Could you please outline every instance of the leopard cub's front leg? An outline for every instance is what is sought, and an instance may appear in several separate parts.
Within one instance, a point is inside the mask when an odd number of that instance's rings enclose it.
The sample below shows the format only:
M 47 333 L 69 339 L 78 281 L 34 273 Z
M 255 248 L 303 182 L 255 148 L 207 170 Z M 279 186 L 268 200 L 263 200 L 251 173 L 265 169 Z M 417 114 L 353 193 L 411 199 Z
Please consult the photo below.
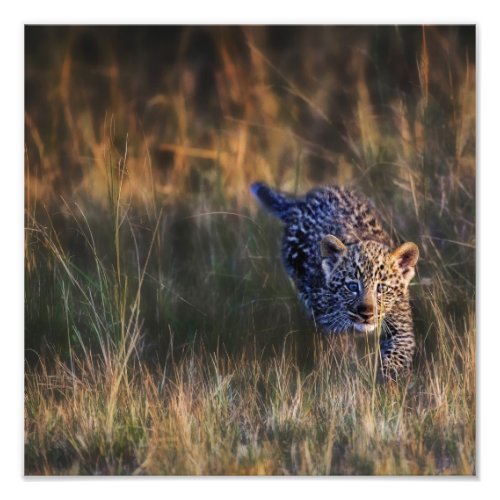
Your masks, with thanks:
M 415 350 L 415 339 L 413 331 L 413 325 L 411 312 L 409 303 L 406 301 L 397 308 L 397 314 L 388 314 L 384 319 L 381 339 L 380 343 L 381 359 L 381 371 L 383 376 L 387 379 L 396 379 L 408 372 L 411 366 Z

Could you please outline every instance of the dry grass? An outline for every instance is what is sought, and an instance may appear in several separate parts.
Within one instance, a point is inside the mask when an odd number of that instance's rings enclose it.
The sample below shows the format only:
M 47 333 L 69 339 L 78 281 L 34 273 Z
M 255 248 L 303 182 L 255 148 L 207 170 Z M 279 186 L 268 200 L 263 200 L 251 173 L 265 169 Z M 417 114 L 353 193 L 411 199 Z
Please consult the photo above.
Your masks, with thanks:
M 474 369 L 473 316 L 468 316 L 467 340 L 453 344 L 454 325 L 440 325 L 445 333 L 438 346 L 440 356 L 430 359 L 412 381 L 404 385 L 381 386 L 373 383 L 371 374 L 345 345 L 320 343 L 315 349 L 314 368 L 306 373 L 289 352 L 277 352 L 275 357 L 264 359 L 252 352 L 231 359 L 225 355 L 187 352 L 178 362 L 168 358 L 164 366 L 151 369 L 137 364 L 128 368 L 125 378 L 121 375 L 122 364 L 108 366 L 101 360 L 75 360 L 74 372 L 60 362 L 51 374 L 41 367 L 27 374 L 26 425 L 26 466 L 29 473 L 133 474 L 474 474 Z M 457 364 L 471 367 L 464 373 L 457 369 Z
M 298 28 L 289 32 L 247 27 L 150 30 L 27 28 L 25 311 L 26 337 L 25 424 L 25 469 L 27 474 L 475 474 L 475 85 L 473 43 L 469 32 L 452 28 Z M 278 226 L 259 212 L 248 194 L 248 185 L 257 178 L 296 192 L 323 181 L 357 185 L 373 199 L 396 237 L 417 241 L 422 255 L 413 289 L 417 348 L 414 374 L 402 384 L 381 385 L 375 380 L 375 338 L 323 338 L 305 316 L 278 258 Z M 115 44 L 122 39 L 135 40 L 134 50 Z

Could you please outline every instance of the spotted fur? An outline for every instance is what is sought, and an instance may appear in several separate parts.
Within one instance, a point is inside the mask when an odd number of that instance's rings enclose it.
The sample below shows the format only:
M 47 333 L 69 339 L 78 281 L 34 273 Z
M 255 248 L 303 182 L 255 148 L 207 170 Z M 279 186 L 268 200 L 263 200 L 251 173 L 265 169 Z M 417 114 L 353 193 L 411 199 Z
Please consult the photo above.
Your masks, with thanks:
M 412 361 L 415 345 L 408 289 L 418 257 L 418 248 L 412 243 L 405 243 L 396 249 L 388 234 L 383 228 L 373 206 L 368 200 L 343 187 L 331 186 L 314 189 L 302 197 L 296 197 L 274 190 L 262 183 L 252 184 L 252 192 L 263 206 L 284 223 L 282 257 L 286 270 L 296 285 L 300 297 L 317 324 L 325 331 L 334 334 L 338 333 L 380 331 L 382 366 L 384 375 L 393 377 L 409 369 Z

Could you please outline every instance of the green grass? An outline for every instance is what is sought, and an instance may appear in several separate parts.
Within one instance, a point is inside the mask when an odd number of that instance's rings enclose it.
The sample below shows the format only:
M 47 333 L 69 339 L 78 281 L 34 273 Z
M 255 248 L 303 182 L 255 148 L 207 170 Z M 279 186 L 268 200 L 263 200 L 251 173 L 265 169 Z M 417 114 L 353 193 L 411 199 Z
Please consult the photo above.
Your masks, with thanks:
M 178 53 L 162 75 L 163 87 L 154 89 L 147 76 L 154 57 L 141 50 L 124 57 L 115 44 L 119 31 L 90 28 L 81 32 L 32 27 L 27 40 L 25 302 L 25 473 L 35 474 L 475 474 L 475 79 L 471 48 L 460 31 L 452 28 L 297 29 L 299 63 L 292 63 L 266 28 L 179 29 Z M 400 384 L 379 384 L 375 375 L 376 338 L 323 337 L 305 314 L 279 260 L 279 225 L 260 211 L 248 193 L 248 185 L 259 178 L 298 193 L 324 181 L 357 186 L 373 199 L 394 237 L 417 242 L 422 255 L 411 289 L 418 348 L 412 375 Z M 405 90 L 396 86 L 395 67 L 383 62 L 389 47 L 413 84 Z M 205 77 L 193 47 L 200 49 L 215 70 L 214 85 L 196 87 Z M 336 63 L 323 66 L 310 47 L 320 40 L 324 58 Z M 43 100 L 33 85 L 55 89 Z M 44 43 L 34 44 L 46 29 L 54 30 Z M 142 71 L 129 72 L 140 60 Z

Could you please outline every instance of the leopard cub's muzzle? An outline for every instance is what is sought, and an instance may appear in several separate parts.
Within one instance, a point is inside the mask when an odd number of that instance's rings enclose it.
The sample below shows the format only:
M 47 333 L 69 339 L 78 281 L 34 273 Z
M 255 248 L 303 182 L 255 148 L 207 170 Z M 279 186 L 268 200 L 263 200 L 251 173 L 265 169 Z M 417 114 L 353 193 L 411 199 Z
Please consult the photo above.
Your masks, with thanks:
M 376 328 L 378 319 L 376 302 L 369 296 L 365 295 L 362 301 L 355 305 L 349 313 L 349 316 L 353 324 L 354 330 L 362 332 L 368 332 L 372 331 Z
M 372 304 L 368 304 L 362 303 L 356 308 L 355 313 L 359 321 L 359 322 L 369 324 L 375 323 L 375 308 Z

